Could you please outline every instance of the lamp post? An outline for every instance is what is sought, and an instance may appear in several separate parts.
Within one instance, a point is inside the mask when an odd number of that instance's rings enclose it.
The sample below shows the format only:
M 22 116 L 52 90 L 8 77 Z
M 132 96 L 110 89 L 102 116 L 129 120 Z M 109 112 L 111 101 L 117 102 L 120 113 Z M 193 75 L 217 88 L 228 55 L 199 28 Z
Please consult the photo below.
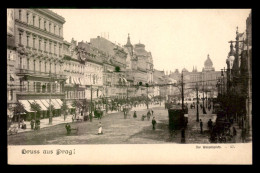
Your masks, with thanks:
M 196 83 L 196 90 L 197 104 L 197 112 L 196 116 L 197 114 L 196 121 L 199 122 L 199 106 L 198 93 L 198 83 Z
M 50 86 L 49 101 L 49 113 L 50 111 L 49 118 L 49 123 L 51 126 L 52 122 L 52 106 L 51 108 L 52 104 L 51 103 L 52 91 L 51 78 L 52 80 L 51 71 L 49 71 L 49 85 L 50 83 L 49 87 Z M 55 81 L 55 85 L 57 82 L 58 81 Z

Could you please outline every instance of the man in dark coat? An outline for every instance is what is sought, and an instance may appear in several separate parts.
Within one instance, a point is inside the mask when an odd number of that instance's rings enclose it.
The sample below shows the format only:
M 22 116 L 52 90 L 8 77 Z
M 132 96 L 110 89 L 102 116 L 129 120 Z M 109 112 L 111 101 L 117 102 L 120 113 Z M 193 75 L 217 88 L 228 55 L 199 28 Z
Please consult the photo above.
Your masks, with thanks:
M 154 131 L 155 129 L 156 121 L 154 116 L 152 122 L 153 128 Z
M 203 123 L 201 119 L 200 120 L 200 129 L 201 135 L 203 132 Z

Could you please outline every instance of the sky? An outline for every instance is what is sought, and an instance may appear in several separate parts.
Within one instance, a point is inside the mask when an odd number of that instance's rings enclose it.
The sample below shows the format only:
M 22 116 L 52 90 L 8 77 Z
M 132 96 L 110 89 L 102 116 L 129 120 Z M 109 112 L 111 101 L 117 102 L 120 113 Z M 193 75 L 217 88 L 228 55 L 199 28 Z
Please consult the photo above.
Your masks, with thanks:
M 236 30 L 237 26 L 239 32 L 245 32 L 246 24 L 246 20 L 251 10 L 249 9 L 50 9 L 54 12 L 64 17 L 66 21 L 63 27 L 63 36 L 65 40 L 70 42 L 72 38 L 78 41 L 90 42 L 90 38 L 95 38 L 103 33 L 109 33 L 109 40 L 117 44 L 126 45 L 128 33 L 130 34 L 131 43 L 134 44 L 140 43 L 145 44 L 145 49 L 151 52 L 153 57 L 154 68 L 158 70 L 172 71 L 185 68 L 192 72 L 193 66 L 197 66 L 198 71 L 201 71 L 208 54 L 212 60 L 215 70 L 219 70 L 226 66 L 225 62 L 230 48 L 228 41 L 235 40 Z

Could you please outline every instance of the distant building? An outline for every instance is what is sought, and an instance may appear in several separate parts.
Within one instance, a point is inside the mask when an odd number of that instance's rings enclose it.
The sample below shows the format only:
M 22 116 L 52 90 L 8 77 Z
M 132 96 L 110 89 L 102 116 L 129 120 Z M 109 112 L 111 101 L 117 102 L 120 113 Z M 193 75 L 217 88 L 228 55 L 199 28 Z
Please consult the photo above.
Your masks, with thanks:
M 213 67 L 213 63 L 209 55 L 208 54 L 207 58 L 204 63 L 204 67 L 203 67 L 201 72 L 198 71 L 196 67 L 190 72 L 186 69 L 184 68 L 182 69 L 184 81 L 186 90 L 190 90 L 192 92 L 193 89 L 194 91 L 197 83 L 199 87 L 199 90 L 203 90 L 209 94 L 208 97 L 215 97 L 217 94 L 217 90 L 216 86 L 218 78 L 221 77 L 221 71 L 215 71 L 215 68 Z M 175 72 L 172 73 L 168 76 L 178 81 L 182 80 L 181 79 L 181 74 L 176 68 Z

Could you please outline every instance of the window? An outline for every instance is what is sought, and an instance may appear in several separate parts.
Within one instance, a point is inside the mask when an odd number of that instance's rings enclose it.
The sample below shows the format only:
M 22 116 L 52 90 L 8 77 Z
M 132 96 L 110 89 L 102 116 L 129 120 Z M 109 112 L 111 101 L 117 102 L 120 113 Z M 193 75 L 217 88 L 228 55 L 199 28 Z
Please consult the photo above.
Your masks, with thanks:
M 46 51 L 46 44 L 47 44 L 45 40 L 44 42 L 44 51 Z
M 59 37 L 61 33 L 60 34 L 61 28 L 59 26 Z
M 33 87 L 35 93 L 36 91 L 36 82 L 33 82 Z
M 59 46 L 59 56 L 60 54 L 61 46 Z
M 51 54 L 51 43 L 49 43 L 49 51 Z
M 52 64 L 50 62 L 50 69 L 49 70 L 51 74 L 51 66 Z
M 21 10 L 19 10 L 19 20 L 21 20 Z
M 49 82 L 47 85 L 47 92 L 50 92 L 51 90 L 51 86 Z
M 56 54 L 56 43 L 54 46 L 54 54 Z
M 35 26 L 35 16 L 33 16 L 33 26 Z
M 47 62 L 45 62 L 45 68 L 44 72 L 48 71 L 47 70 Z
M 27 45 L 29 48 L 29 35 L 27 35 Z
M 35 37 L 33 37 L 33 48 L 35 48 Z
M 49 23 L 49 32 L 51 32 L 51 23 Z
M 39 70 L 41 73 L 41 61 L 39 61 Z
M 56 63 L 54 67 L 55 75 L 56 73 Z
M 27 13 L 27 24 L 29 24 L 29 13 Z
M 39 18 L 39 28 L 41 28 L 41 18 Z
M 39 39 L 39 50 L 41 50 L 41 39 Z
M 33 61 L 33 67 L 35 73 L 36 67 L 35 68 L 36 60 Z
M 44 21 L 44 30 L 46 30 L 46 21 Z
M 22 44 L 22 33 L 19 33 L 19 44 Z
M 36 92 L 39 93 L 40 93 L 41 88 L 41 84 L 42 83 L 38 82 L 36 84 Z
M 29 67 L 29 61 L 30 61 L 28 57 L 27 60 L 27 69 L 31 69 Z
M 56 25 L 54 25 L 54 35 L 56 30 Z

